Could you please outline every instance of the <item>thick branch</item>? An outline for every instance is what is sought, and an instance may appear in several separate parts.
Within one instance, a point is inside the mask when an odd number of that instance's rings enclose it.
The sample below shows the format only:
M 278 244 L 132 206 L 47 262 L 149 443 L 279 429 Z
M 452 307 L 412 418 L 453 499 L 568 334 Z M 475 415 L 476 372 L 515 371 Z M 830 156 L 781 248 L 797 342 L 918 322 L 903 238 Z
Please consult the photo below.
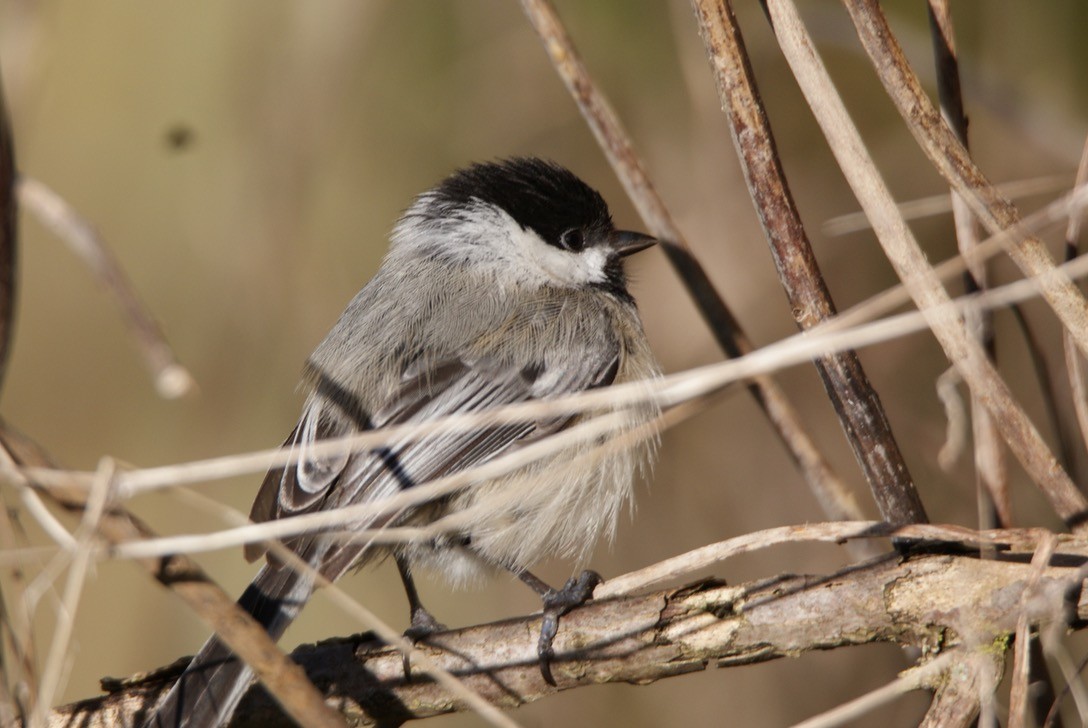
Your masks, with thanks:
M 775 265 L 798 325 L 806 330 L 836 315 L 836 310 L 789 189 L 736 18 L 727 0 L 693 0 L 693 6 L 718 88 L 719 97 L 726 112 L 747 185 L 769 244 Z M 884 520 L 894 524 L 927 522 L 926 513 L 879 399 L 854 351 L 847 350 L 815 359 L 815 365 Z
M 926 655 L 957 650 L 966 658 L 977 648 L 1001 651 L 1015 628 L 1022 604 L 1028 604 L 1029 620 L 1036 623 L 1066 616 L 1066 605 L 1075 605 L 1075 620 L 1088 620 L 1088 602 L 1081 590 L 1079 567 L 1088 559 L 1088 543 L 1066 540 L 1051 565 L 1040 573 L 1029 603 L 1021 599 L 1032 573 L 1027 553 L 1007 553 L 991 562 L 964 555 L 924 555 L 905 560 L 889 556 L 827 576 L 786 576 L 735 587 L 706 583 L 639 596 L 593 602 L 565 617 L 556 644 L 557 658 L 552 667 L 560 688 L 543 683 L 535 656 L 540 617 L 514 619 L 435 635 L 424 647 L 428 654 L 493 703 L 508 708 L 541 699 L 558 690 L 606 682 L 644 683 L 703 669 L 755 663 L 806 652 L 877 642 L 919 646 Z M 294 654 L 312 680 L 353 725 L 392 724 L 462 709 L 442 688 L 427 680 L 405 682 L 400 654 L 364 635 L 300 647 Z M 111 726 L 131 724 L 133 713 L 169 686 L 173 673 L 169 672 L 110 684 L 110 694 L 56 709 L 49 725 Z M 259 688 L 249 692 L 233 725 L 289 725 L 272 702 Z

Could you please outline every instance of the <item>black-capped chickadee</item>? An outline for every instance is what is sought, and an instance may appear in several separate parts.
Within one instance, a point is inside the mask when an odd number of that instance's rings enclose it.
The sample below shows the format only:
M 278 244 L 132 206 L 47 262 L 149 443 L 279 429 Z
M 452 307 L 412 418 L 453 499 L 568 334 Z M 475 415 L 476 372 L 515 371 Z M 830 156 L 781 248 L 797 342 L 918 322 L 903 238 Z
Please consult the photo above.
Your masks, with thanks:
M 316 459 L 306 454 L 315 442 L 367 430 L 558 396 L 627 381 L 650 379 L 659 373 L 625 280 L 623 258 L 654 243 L 649 236 L 616 230 L 602 197 L 567 169 L 530 157 L 463 168 L 417 198 L 394 228 L 389 251 L 376 275 L 356 296 L 306 364 L 308 394 L 299 423 L 284 445 L 298 452 L 298 465 L 268 472 L 250 514 L 258 522 L 378 500 L 406 488 L 470 468 L 579 422 L 578 416 L 498 424 L 401 438 L 384 448 Z M 650 439 L 628 448 L 598 448 L 590 441 L 492 480 L 381 520 L 351 524 L 361 529 L 408 525 L 439 526 L 428 541 L 380 546 L 320 533 L 291 538 L 285 544 L 330 581 L 378 556 L 394 556 L 411 606 L 412 636 L 440 627 L 421 605 L 411 577 L 417 567 L 430 567 L 457 585 L 495 566 L 514 572 L 542 596 L 546 612 L 540 643 L 541 672 L 551 682 L 548 658 L 560 615 L 589 598 L 600 577 L 588 571 L 555 591 L 527 571 L 533 563 L 551 555 L 583 559 L 601 535 L 612 536 L 619 512 L 629 500 L 634 472 L 653 454 Z M 159 726 L 211 726 L 226 723 L 248 685 L 252 672 L 214 636 L 205 644 L 148 724 Z M 238 602 L 277 639 L 313 593 L 313 580 L 270 557 Z M 650 407 L 630 410 L 631 428 L 648 421 L 656 412 Z M 251 560 L 264 554 L 259 544 L 245 551 Z

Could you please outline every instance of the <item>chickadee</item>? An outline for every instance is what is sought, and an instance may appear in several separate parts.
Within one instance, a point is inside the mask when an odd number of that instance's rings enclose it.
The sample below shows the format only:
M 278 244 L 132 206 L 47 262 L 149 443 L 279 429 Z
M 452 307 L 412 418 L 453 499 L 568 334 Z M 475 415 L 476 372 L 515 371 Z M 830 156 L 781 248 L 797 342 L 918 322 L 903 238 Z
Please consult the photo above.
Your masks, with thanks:
M 565 168 L 536 158 L 518 158 L 461 169 L 416 199 L 394 228 L 388 253 L 374 278 L 359 292 L 307 362 L 304 382 L 309 392 L 299 421 L 284 445 L 299 453 L 298 465 L 270 470 L 255 500 L 250 518 L 258 522 L 378 500 L 410 487 L 473 467 L 579 422 L 578 416 L 499 424 L 400 439 L 384 448 L 316 459 L 306 455 L 315 442 L 367 430 L 558 396 L 660 374 L 624 277 L 622 259 L 655 243 L 651 236 L 616 230 L 602 196 Z M 583 560 L 601 535 L 613 535 L 618 515 L 630 496 L 634 472 L 653 455 L 649 439 L 628 448 L 595 449 L 596 442 L 585 443 L 496 479 L 390 517 L 352 524 L 361 529 L 409 525 L 445 525 L 432 541 L 384 546 L 317 533 L 290 538 L 285 544 L 330 581 L 379 556 L 392 555 L 403 579 L 411 610 L 412 637 L 441 628 L 421 605 L 411 576 L 418 567 L 431 567 L 456 585 L 496 566 L 514 573 L 541 594 L 546 612 L 539 647 L 542 674 L 552 683 L 549 658 L 560 615 L 589 598 L 600 577 L 588 571 L 555 591 L 527 571 L 533 563 L 552 555 Z M 158 726 L 214 726 L 228 721 L 253 673 L 214 636 L 203 647 L 148 724 Z M 313 593 L 314 581 L 270 557 L 238 602 L 277 640 Z M 650 407 L 631 410 L 630 427 L 647 422 L 655 413 Z M 264 554 L 257 543 L 245 551 L 250 561 Z

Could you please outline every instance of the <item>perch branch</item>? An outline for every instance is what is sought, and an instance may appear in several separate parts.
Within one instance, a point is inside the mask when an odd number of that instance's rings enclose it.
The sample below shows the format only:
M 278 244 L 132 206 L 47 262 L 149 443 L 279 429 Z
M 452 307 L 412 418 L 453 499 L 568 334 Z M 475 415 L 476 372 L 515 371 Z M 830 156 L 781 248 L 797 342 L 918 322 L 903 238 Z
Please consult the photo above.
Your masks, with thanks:
M 1083 574 L 1077 567 L 1088 559 L 1088 543 L 1064 537 L 1050 566 L 1041 571 L 1030 600 L 1021 602 L 1034 571 L 1027 550 L 1008 550 L 992 561 L 965 555 L 920 555 L 905 560 L 892 555 L 823 576 L 783 576 L 733 587 L 711 582 L 639 596 L 594 601 L 566 615 L 556 642 L 556 689 L 544 683 L 537 666 L 536 649 L 539 615 L 437 634 L 420 648 L 497 706 L 511 708 L 549 696 L 556 691 L 605 682 L 643 683 L 705 669 L 756 663 L 807 652 L 882 641 L 917 646 L 927 655 L 956 654 L 948 669 L 981 650 L 999 660 L 1025 606 L 1029 620 L 1034 624 L 1058 618 L 1071 594 L 1077 620 L 1088 619 L 1088 599 L 1081 590 Z M 365 635 L 300 647 L 293 655 L 351 725 L 394 723 L 463 709 L 441 686 L 429 681 L 405 681 L 400 653 Z M 52 715 L 50 726 L 131 725 L 133 713 L 168 688 L 174 675 L 169 669 L 145 676 L 107 683 L 109 694 L 58 708 Z M 261 689 L 250 689 L 233 725 L 289 725 Z M 936 678 L 918 682 L 930 688 L 940 683 Z

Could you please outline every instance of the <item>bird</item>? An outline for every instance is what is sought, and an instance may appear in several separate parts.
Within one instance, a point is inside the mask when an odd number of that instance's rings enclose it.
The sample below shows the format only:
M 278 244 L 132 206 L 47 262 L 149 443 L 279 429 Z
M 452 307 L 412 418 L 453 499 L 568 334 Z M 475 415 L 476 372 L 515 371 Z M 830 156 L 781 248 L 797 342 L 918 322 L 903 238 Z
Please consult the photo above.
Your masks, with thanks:
M 308 455 L 318 442 L 387 426 L 420 423 L 453 414 L 479 412 L 509 404 L 550 399 L 625 382 L 647 382 L 660 375 L 624 272 L 625 258 L 656 243 L 650 235 L 616 229 L 602 195 L 565 167 L 537 157 L 515 157 L 466 165 L 417 197 L 394 225 L 386 257 L 306 362 L 302 379 L 306 397 L 298 423 L 284 444 L 298 459 L 268 472 L 252 505 L 251 521 L 262 522 L 376 501 L 423 483 L 480 465 L 586 420 L 584 414 L 560 415 L 440 431 L 393 440 L 382 447 L 330 455 Z M 418 640 L 443 627 L 421 604 L 413 578 L 419 570 L 436 571 L 456 588 L 495 571 L 510 571 L 535 590 L 543 600 L 544 618 L 538 648 L 542 677 L 553 685 L 551 646 L 561 615 L 589 599 L 601 576 L 586 570 L 555 590 L 527 570 L 537 562 L 554 556 L 583 563 L 601 537 L 611 540 L 620 514 L 630 502 L 636 473 L 650 466 L 656 447 L 655 437 L 644 437 L 616 449 L 586 441 L 510 473 L 391 515 L 351 523 L 354 530 L 399 526 L 442 526 L 426 541 L 382 545 L 320 532 L 290 537 L 282 543 L 328 581 L 382 557 L 394 558 L 411 608 L 408 636 Z M 214 635 L 201 649 L 144 725 L 157 727 L 216 726 L 228 722 L 251 681 L 253 672 Z M 314 577 L 289 567 L 259 544 L 248 545 L 245 557 L 266 562 L 237 602 L 277 640 L 315 591 Z M 658 412 L 651 403 L 625 409 L 625 429 L 650 424 Z

